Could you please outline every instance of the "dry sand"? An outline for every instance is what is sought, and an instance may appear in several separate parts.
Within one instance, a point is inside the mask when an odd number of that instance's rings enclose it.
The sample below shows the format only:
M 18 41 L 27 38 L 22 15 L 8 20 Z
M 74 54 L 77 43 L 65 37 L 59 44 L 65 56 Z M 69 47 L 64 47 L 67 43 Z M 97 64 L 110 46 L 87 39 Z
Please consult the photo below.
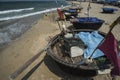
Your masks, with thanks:
M 8 80 L 9 75 L 21 66 L 28 60 L 32 57 L 39 52 L 40 52 L 40 50 L 44 48 L 44 47 L 47 43 L 49 39 L 49 36 L 53 36 L 58 33 L 60 32 L 60 31 L 56 22 L 53 22 L 53 18 L 50 17 L 56 17 L 51 13 L 47 15 L 49 16 L 43 16 L 45 17 L 41 20 L 40 20 L 31 28 L 19 38 L 15 40 L 6 47 L 0 51 L 0 80 Z M 84 78 L 73 76 L 62 71 L 60 69 L 54 62 L 52 59 L 47 56 L 45 56 L 46 54 L 45 52 L 21 74 L 14 80 L 21 80 L 30 69 L 38 63 L 39 63 L 39 67 L 29 76 L 26 77 L 26 79 L 24 77 L 24 80 L 28 79 L 29 80 L 87 80 L 90 78 Z M 92 3 L 91 6 L 92 8 L 90 12 L 91 14 L 89 15 L 105 20 L 106 23 L 108 23 L 108 25 L 104 24 L 103 25 L 100 30 L 101 31 L 106 32 L 108 31 L 108 27 L 119 15 L 120 17 L 120 8 L 116 8 L 119 10 L 112 14 L 104 14 L 100 12 L 102 12 L 101 7 L 102 9 L 102 5 L 98 4 L 96 4 Z M 99 75 L 94 77 L 94 80 L 110 80 L 111 78 L 109 75 L 109 74 L 105 75 Z M 113 31 L 114 35 L 116 36 L 117 40 L 120 40 L 120 32 L 119 34 L 120 29 L 118 26 L 120 26 L 120 25 L 118 25 Z M 84 8 L 82 11 L 79 15 L 82 16 L 86 16 L 83 14 L 87 11 L 86 10 L 88 3 L 83 3 L 80 5 Z M 68 21 L 67 24 L 67 25 L 71 25 Z M 120 80 L 119 76 L 117 79 L 118 80 Z

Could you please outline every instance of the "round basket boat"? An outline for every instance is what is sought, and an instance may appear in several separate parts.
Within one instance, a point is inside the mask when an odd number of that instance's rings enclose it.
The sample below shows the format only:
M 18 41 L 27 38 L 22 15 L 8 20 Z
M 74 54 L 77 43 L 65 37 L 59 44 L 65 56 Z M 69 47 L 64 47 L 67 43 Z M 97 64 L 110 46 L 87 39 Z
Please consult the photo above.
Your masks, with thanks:
M 94 59 L 92 63 L 88 64 L 80 64 L 80 62 L 84 59 L 83 55 L 82 55 L 75 57 L 70 57 L 70 55 L 67 55 L 71 52 L 69 51 L 71 46 L 76 46 L 76 45 L 81 47 L 81 48 L 85 49 L 86 46 L 81 42 L 81 40 L 73 38 L 69 38 L 67 42 L 65 38 L 64 39 L 64 34 L 59 34 L 57 35 L 51 39 L 50 43 L 49 41 L 50 44 L 47 50 L 47 54 L 57 63 L 62 70 L 68 73 L 73 75 L 84 76 L 94 76 L 98 74 L 98 70 L 103 70 L 112 68 L 111 67 L 111 62 L 106 58 L 108 57 L 104 56 Z M 72 33 L 75 32 L 73 33 L 84 32 L 82 31 L 87 32 L 91 32 L 94 30 L 87 30 L 89 29 L 85 30 L 81 29 L 82 30 L 78 30 L 72 31 Z M 101 32 L 99 32 L 100 34 L 104 36 L 104 35 L 106 35 Z M 69 33 L 71 33 L 70 31 Z
M 117 10 L 118 9 L 111 8 L 103 8 L 103 13 L 115 13 L 113 12 Z
M 74 18 L 71 22 L 76 29 L 90 29 L 97 30 L 101 27 L 104 22 L 104 20 L 99 19 L 95 17 L 78 17 L 80 18 L 76 18 L 74 21 Z

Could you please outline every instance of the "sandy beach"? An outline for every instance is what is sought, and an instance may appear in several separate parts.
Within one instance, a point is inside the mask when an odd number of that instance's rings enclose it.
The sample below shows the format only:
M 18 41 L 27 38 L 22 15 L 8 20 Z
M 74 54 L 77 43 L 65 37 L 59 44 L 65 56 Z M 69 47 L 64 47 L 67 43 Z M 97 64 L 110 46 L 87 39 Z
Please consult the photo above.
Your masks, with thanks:
M 25 63 L 25 62 L 38 53 L 46 46 L 51 36 L 52 37 L 56 35 L 56 34 L 60 33 L 60 31 L 58 25 L 56 21 L 54 21 L 56 17 L 55 15 L 56 14 L 51 12 L 46 15 L 44 15 L 43 19 L 38 20 L 36 24 L 34 25 L 21 36 L 12 42 L 4 48 L 0 50 L 0 80 L 9 80 L 8 78 L 11 73 L 12 73 Z M 50 57 L 46 55 L 46 52 L 43 53 L 43 54 L 24 71 L 14 80 L 22 80 L 20 79 L 27 80 L 89 80 L 90 78 L 74 76 L 69 74 L 62 71 L 61 70 L 58 66 Z M 116 7 L 113 7 L 119 10 L 112 14 L 106 14 L 102 13 L 102 9 L 103 5 L 94 3 L 91 3 L 91 5 L 90 16 L 95 17 L 97 17 L 104 20 L 105 22 L 99 30 L 105 32 L 106 34 L 109 29 L 109 25 L 119 16 L 120 16 L 120 8 Z M 105 74 L 107 75 L 99 75 L 92 78 L 95 80 L 111 80 L 111 78 L 109 74 Z M 119 27 L 120 25 L 118 25 L 114 28 L 113 32 L 115 36 L 118 41 L 120 40 L 120 27 Z M 80 14 L 79 12 L 79 16 L 83 16 L 82 17 L 86 16 L 85 14 L 88 4 L 88 2 L 82 2 L 81 5 L 83 8 L 81 12 Z M 39 64 L 38 67 L 30 76 L 24 77 L 36 64 Z M 72 25 L 69 21 L 65 23 L 67 26 Z M 117 77 L 117 80 L 120 80 L 120 77 Z M 110 6 L 108 7 L 112 7 L 114 6 Z

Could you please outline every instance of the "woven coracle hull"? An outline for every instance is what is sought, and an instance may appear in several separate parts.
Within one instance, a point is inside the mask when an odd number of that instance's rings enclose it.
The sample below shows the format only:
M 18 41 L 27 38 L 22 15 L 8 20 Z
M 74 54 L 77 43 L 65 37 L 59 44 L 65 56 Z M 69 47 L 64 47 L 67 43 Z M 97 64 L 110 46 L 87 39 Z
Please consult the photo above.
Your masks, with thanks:
M 73 26 L 77 29 L 90 29 L 97 30 L 102 26 L 103 22 L 96 23 L 92 22 L 94 23 L 89 22 L 91 23 L 86 22 L 88 23 L 84 23 L 80 22 L 82 23 L 78 22 L 73 22 Z
M 58 65 L 61 69 L 62 70 L 68 73 L 73 75 L 86 76 L 94 76 L 98 74 L 97 71 L 98 70 L 99 70 L 98 66 L 97 68 L 96 65 L 82 65 L 78 63 L 83 59 L 83 56 L 75 57 L 76 58 L 72 58 L 68 55 L 64 53 L 66 53 L 65 51 L 65 47 L 61 45 L 65 45 L 61 42 L 63 42 L 62 38 L 63 36 L 62 32 L 61 34 L 59 34 L 53 37 L 49 42 L 50 45 L 49 46 L 47 50 L 47 55 L 49 55 Z M 83 32 L 83 31 L 86 32 L 91 32 L 94 30 L 83 29 L 79 29 L 81 30 L 75 30 L 74 33 Z M 98 32 L 104 36 L 105 34 L 101 32 Z M 102 64 L 102 68 L 103 66 L 105 64 Z M 109 67 L 108 66 L 107 64 L 107 67 L 108 68 L 111 68 Z M 101 66 L 100 64 L 99 67 Z
M 104 8 L 103 9 L 103 13 L 113 13 L 115 10 L 114 9 Z

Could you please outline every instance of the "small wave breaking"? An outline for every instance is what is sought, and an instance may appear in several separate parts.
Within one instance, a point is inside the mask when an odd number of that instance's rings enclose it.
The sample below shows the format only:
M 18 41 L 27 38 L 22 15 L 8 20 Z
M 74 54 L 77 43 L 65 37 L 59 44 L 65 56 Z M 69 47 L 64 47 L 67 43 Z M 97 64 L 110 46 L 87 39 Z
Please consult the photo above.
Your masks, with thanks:
M 0 11 L 0 14 L 5 14 L 15 12 L 20 12 L 29 10 L 33 10 L 35 8 L 25 8 L 23 9 L 16 9 L 10 10 Z

